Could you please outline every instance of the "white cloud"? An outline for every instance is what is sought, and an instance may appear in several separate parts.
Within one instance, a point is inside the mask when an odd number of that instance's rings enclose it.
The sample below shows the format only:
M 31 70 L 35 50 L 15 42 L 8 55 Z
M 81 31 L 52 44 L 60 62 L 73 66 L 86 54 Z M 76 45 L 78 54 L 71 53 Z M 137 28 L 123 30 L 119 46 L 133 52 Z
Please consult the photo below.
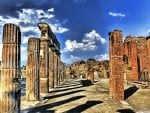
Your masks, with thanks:
M 60 27 L 62 26 L 59 24 L 50 24 L 50 26 L 53 32 L 58 33 L 63 33 L 69 31 L 69 29 L 67 28 Z
M 83 43 L 77 43 L 77 41 L 76 40 L 70 41 L 72 40 L 68 40 L 65 42 L 65 46 L 67 47 L 65 47 L 63 52 L 71 52 L 75 50 L 76 49 L 84 48 L 82 47 L 84 46 Z
M 0 25 L 3 26 L 3 24 L 8 23 L 15 23 L 15 24 L 20 26 L 21 27 L 21 31 L 24 32 L 28 32 L 32 31 L 35 32 L 39 32 L 37 25 L 37 23 L 41 22 L 43 21 L 48 23 L 52 29 L 53 32 L 56 33 L 63 33 L 69 31 L 69 29 L 67 28 L 62 27 L 61 23 L 56 19 L 54 14 L 51 14 L 54 12 L 54 8 L 49 9 L 46 11 L 45 11 L 41 9 L 24 9 L 24 7 L 21 11 L 17 11 L 18 15 L 18 17 L 13 17 L 9 16 L 5 17 L 4 16 L 0 16 Z M 53 23 L 51 23 L 51 22 L 53 18 Z M 28 23 L 28 27 L 27 25 Z
M 48 9 L 48 12 L 55 12 L 54 8 L 50 8 L 52 9 Z
M 106 42 L 106 40 L 99 35 L 95 30 L 90 31 L 92 32 L 86 33 L 85 34 L 82 40 L 80 41 L 82 42 L 77 42 L 76 40 L 70 41 L 72 40 L 67 40 L 65 43 L 65 48 L 61 51 L 62 53 L 67 52 L 72 52 L 76 50 L 87 51 L 91 51 L 96 50 L 98 45 L 101 44 L 105 44 Z
M 85 35 L 82 41 L 86 43 L 91 43 L 89 42 L 94 43 L 92 42 L 96 40 L 97 41 L 99 41 L 103 44 L 107 41 L 99 35 L 101 34 L 99 34 L 94 30 L 90 31 L 92 32 L 86 33 L 85 34 Z
M 125 17 L 126 15 L 122 13 L 110 12 L 108 12 L 109 15 L 115 17 Z
M 96 55 L 94 58 L 99 61 L 105 60 L 109 60 L 109 55 L 107 54 L 99 54 L 101 55 Z

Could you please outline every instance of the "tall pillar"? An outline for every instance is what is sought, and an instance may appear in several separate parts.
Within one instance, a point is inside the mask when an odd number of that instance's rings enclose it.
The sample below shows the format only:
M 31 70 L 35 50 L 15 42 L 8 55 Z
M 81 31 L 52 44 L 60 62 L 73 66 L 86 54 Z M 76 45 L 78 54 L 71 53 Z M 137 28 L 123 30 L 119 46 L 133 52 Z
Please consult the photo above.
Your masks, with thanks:
M 13 24 L 5 24 L 3 30 L 3 41 L 2 39 L 3 44 L 2 53 L 2 64 L 0 80 L 0 113 L 20 113 L 20 87 L 21 85 L 19 81 L 20 77 L 20 70 L 21 72 L 20 65 L 20 53 L 21 35 L 20 28 Z
M 49 48 L 49 86 L 50 88 L 54 88 L 54 54 L 51 48 Z
M 60 85 L 60 64 L 61 66 L 60 61 L 60 53 L 57 53 L 57 85 Z
M 39 23 L 38 25 L 40 30 L 41 30 L 40 45 L 40 65 L 39 69 L 40 68 L 39 72 L 40 76 L 40 93 L 48 93 L 49 91 L 49 36 L 48 38 L 49 34 L 49 28 L 48 24 L 44 23 Z
M 114 32 L 109 33 L 109 46 L 110 52 L 109 50 L 110 58 L 110 85 L 109 83 L 110 91 L 110 96 L 114 99 L 118 101 L 123 100 L 124 100 L 124 88 L 123 71 L 123 46 L 122 35 L 122 31 L 116 30 L 112 31 Z
M 55 87 L 58 85 L 57 81 L 58 83 L 58 68 L 57 70 L 58 61 L 57 56 L 55 51 L 54 54 L 54 87 Z
M 39 100 L 39 51 L 40 51 L 39 49 L 40 39 L 36 38 L 29 38 L 28 43 L 28 53 L 27 66 L 27 70 L 26 85 L 26 99 L 29 101 L 34 101 Z

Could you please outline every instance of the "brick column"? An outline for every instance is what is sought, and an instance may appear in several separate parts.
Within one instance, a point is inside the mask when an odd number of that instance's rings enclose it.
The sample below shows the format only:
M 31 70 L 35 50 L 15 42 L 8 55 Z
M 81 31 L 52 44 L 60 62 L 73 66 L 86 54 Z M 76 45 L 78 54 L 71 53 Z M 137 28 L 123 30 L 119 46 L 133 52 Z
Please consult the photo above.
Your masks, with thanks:
M 114 99 L 118 101 L 123 100 L 124 100 L 124 88 L 123 71 L 123 45 L 122 36 L 122 32 L 118 30 L 114 30 L 113 32 L 109 33 L 109 41 L 110 63 L 110 87 L 109 85 L 110 89 L 110 96 Z
M 20 77 L 20 70 L 21 72 L 20 65 L 20 53 L 21 35 L 20 28 L 13 24 L 5 24 L 3 30 L 3 41 L 2 39 L 3 44 L 2 53 L 2 64 L 0 80 L 0 113 L 20 113 L 20 87 L 21 85 L 19 81 Z
M 39 49 L 40 39 L 36 38 L 29 38 L 28 43 L 28 53 L 27 66 L 27 70 L 26 85 L 26 98 L 28 101 L 32 101 L 39 100 L 39 51 L 40 51 Z

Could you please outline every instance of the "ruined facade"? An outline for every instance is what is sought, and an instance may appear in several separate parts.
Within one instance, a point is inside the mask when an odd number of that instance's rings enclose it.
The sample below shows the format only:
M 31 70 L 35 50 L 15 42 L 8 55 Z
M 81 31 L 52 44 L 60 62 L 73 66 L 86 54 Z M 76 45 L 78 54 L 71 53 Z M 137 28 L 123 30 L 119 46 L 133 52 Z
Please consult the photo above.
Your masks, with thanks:
M 110 60 L 110 82 L 109 86 L 110 90 L 110 96 L 114 99 L 118 101 L 123 100 L 124 100 L 124 86 L 123 69 L 123 53 L 124 51 L 123 44 L 122 31 L 117 30 L 113 30 L 115 31 L 109 33 L 109 50 L 110 54 L 109 52 Z
M 20 53 L 21 37 L 21 33 L 19 27 L 13 24 L 5 24 L 3 30 L 3 37 L 2 41 L 3 45 L 2 52 L 2 64 L 1 68 L 0 85 L 0 113 L 20 113 L 20 97 L 21 85 L 19 81 L 20 77 Z
M 66 69 L 66 74 L 67 78 L 70 78 L 72 74 L 73 75 L 77 75 L 77 78 L 87 78 L 88 74 L 88 70 L 93 69 L 94 73 L 96 73 L 96 75 L 100 78 L 108 78 L 109 76 L 109 61 L 107 60 L 102 61 L 90 60 L 85 61 L 81 60 L 82 61 L 75 62 L 70 65 L 72 66 L 68 66 Z
M 124 42 L 124 61 L 126 65 L 125 66 L 126 76 L 126 80 L 135 81 L 141 80 L 144 81 L 149 81 L 150 79 L 150 62 L 149 64 L 150 58 L 150 42 L 149 37 L 145 38 L 146 37 L 135 37 L 127 36 Z

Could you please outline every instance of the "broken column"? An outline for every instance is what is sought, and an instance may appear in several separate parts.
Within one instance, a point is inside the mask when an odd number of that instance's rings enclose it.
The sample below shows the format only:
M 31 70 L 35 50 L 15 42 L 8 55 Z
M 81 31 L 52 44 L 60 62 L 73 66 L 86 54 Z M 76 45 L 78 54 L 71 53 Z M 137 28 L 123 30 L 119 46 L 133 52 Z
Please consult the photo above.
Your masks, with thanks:
M 26 83 L 26 100 L 30 101 L 34 101 L 39 100 L 39 54 L 40 50 L 39 49 L 40 39 L 36 38 L 29 38 L 28 43 L 28 52 L 27 67 Z
M 39 23 L 38 26 L 41 31 L 40 44 L 40 60 L 39 58 L 40 64 L 39 63 L 40 68 L 39 66 L 40 70 L 39 68 L 40 80 L 40 93 L 48 93 L 49 91 L 49 29 L 50 29 L 48 24 L 46 23 Z
M 122 31 L 118 30 L 114 30 L 114 31 L 109 33 L 109 47 L 110 63 L 110 85 L 109 83 L 110 91 L 110 96 L 114 99 L 118 101 L 123 100 L 124 100 L 124 88 L 123 71 L 123 46 L 122 35 Z
M 20 53 L 21 35 L 20 28 L 13 24 L 5 24 L 3 30 L 3 38 L 2 43 L 3 41 L 2 56 L 2 63 L 0 81 L 0 113 L 20 113 L 20 88 L 21 85 L 19 81 L 20 77 L 20 70 L 21 72 L 20 65 Z

